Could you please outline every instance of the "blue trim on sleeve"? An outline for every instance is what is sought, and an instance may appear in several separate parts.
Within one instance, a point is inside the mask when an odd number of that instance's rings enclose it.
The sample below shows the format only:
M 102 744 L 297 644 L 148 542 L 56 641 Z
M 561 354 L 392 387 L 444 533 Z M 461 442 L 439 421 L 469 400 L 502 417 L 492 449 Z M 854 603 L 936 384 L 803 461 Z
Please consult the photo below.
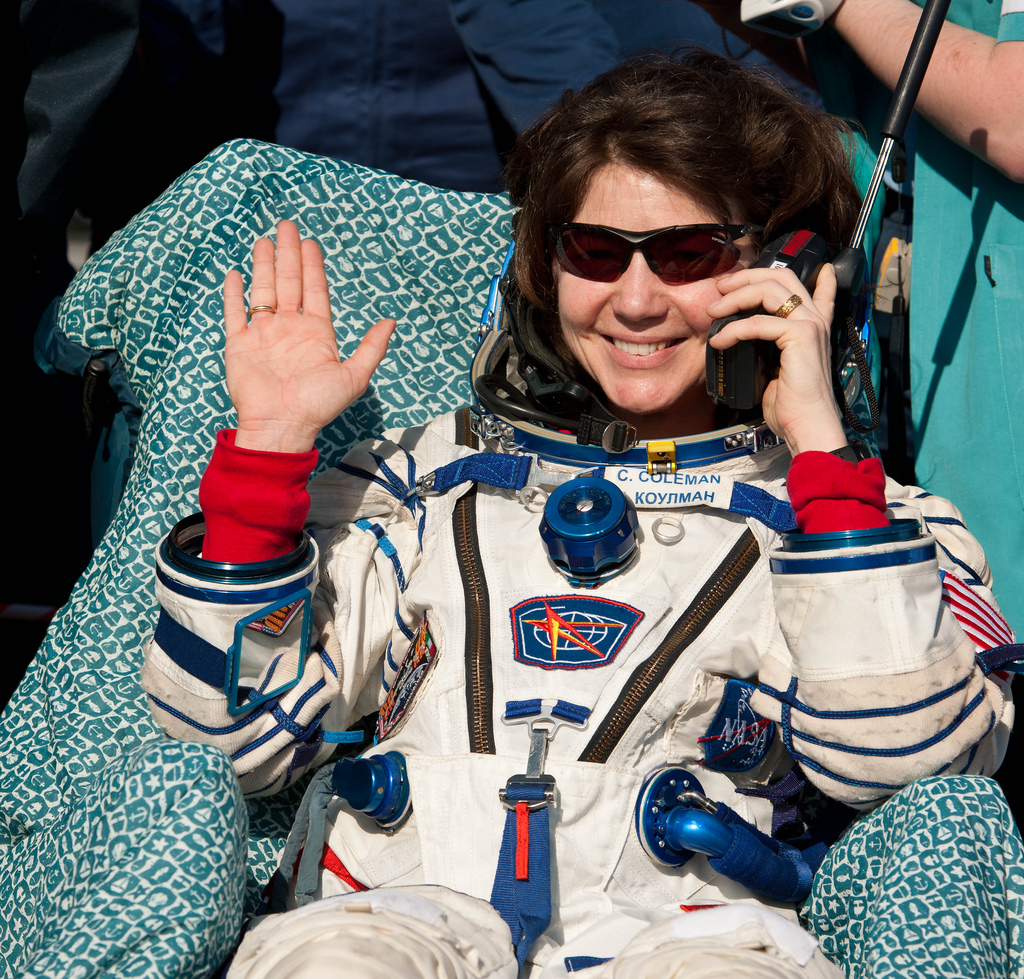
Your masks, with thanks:
M 903 550 L 855 556 L 833 556 L 826 558 L 770 558 L 770 568 L 772 573 L 777 574 L 828 573 L 894 567 L 927 562 L 936 558 L 935 543 L 930 543 L 922 546 Z
M 954 517 L 948 517 L 930 516 L 924 518 L 927 524 L 935 523 L 943 525 L 948 525 L 957 526 L 966 529 L 964 522 Z
M 944 545 L 939 542 L 940 547 L 949 560 L 968 573 L 968 577 L 964 579 L 966 584 L 973 585 L 983 586 L 984 584 L 977 572 L 963 561 L 953 555 Z
M 267 674 L 263 681 L 255 692 L 255 696 L 259 696 L 263 694 L 267 688 L 280 662 L 285 653 L 280 653 L 272 660 L 267 668 Z
M 157 576 L 161 583 L 171 591 L 184 597 L 209 603 L 227 605 L 251 605 L 268 604 L 278 599 L 286 597 L 311 584 L 316 574 L 316 566 L 311 566 L 302 578 L 268 588 L 264 587 L 251 590 L 242 590 L 222 591 L 211 588 L 200 588 L 189 585 L 169 576 L 158 565 Z
M 375 483 L 400 500 L 404 498 L 405 493 L 396 491 L 396 488 L 384 480 L 369 471 L 340 462 L 336 466 L 336 468 L 343 473 Z M 370 453 L 371 457 L 376 461 L 380 461 L 380 457 Z
M 862 788 L 877 789 L 885 792 L 892 793 L 906 787 L 902 784 L 880 783 L 848 778 L 831 771 L 819 763 L 802 754 L 791 749 L 790 752 L 793 758 L 803 767 L 819 773 L 841 784 Z M 861 800 L 862 804 L 876 800 Z
M 396 605 L 395 612 L 395 618 L 400 630 L 407 639 L 411 642 L 415 640 L 415 635 L 411 630 L 404 622 L 401 618 L 398 607 Z

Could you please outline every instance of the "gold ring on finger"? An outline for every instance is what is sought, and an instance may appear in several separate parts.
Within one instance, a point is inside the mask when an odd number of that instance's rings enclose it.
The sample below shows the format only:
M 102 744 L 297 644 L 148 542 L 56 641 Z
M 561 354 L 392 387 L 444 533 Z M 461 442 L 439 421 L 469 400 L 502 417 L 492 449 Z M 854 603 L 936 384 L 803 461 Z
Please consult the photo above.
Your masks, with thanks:
M 803 301 L 800 296 L 793 294 L 774 312 L 775 316 L 781 318 L 787 318 Z
M 277 309 L 275 306 L 262 304 L 263 305 L 256 305 L 249 307 L 248 314 L 250 315 L 256 312 L 265 312 L 276 313 Z

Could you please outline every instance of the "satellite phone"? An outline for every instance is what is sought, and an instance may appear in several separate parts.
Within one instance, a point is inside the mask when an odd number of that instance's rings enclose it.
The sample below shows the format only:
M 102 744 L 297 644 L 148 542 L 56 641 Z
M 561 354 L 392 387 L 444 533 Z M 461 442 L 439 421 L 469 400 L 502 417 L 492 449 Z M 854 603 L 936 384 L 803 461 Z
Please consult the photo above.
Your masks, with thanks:
M 881 130 L 883 141 L 850 244 L 829 256 L 822 236 L 806 230 L 792 232 L 768 243 L 751 268 L 792 268 L 807 288 L 812 291 L 821 267 L 828 260 L 836 267 L 837 293 L 832 326 L 832 386 L 847 422 L 860 433 L 872 430 L 878 423 L 878 411 L 859 328 L 860 311 L 866 309 L 864 274 L 866 261 L 862 245 L 866 225 L 895 144 L 902 138 L 951 0 L 927 0 Z M 765 389 L 779 367 L 779 347 L 767 340 L 741 341 L 724 350 L 706 347 L 706 380 L 708 395 L 718 404 L 737 410 L 751 410 L 759 405 Z M 851 362 L 857 367 L 871 414 L 870 425 L 864 426 L 849 407 L 843 376 Z M 722 330 L 729 322 L 764 311 L 760 309 L 717 320 L 710 329 L 709 338 Z

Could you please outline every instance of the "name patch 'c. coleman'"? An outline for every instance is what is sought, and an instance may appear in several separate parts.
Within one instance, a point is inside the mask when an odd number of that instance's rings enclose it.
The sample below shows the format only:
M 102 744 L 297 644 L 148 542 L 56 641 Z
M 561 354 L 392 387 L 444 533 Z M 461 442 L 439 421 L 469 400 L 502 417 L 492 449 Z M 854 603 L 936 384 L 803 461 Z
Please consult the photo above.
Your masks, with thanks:
M 697 471 L 678 471 L 674 473 L 649 473 L 644 469 L 625 467 L 606 467 L 604 478 L 618 486 L 637 508 L 652 508 L 665 509 L 700 505 L 728 509 L 732 501 L 734 478 L 720 474 Z
M 623 603 L 601 598 L 573 595 L 534 598 L 523 602 L 510 609 L 513 633 L 514 655 L 517 662 L 546 669 L 581 669 L 605 666 L 612 662 L 644 615 L 641 611 Z
M 425 679 L 437 653 L 436 647 L 429 633 L 425 619 L 401 665 L 389 692 L 378 714 L 377 731 L 377 741 L 383 740 L 394 728 L 405 714 L 415 695 Z

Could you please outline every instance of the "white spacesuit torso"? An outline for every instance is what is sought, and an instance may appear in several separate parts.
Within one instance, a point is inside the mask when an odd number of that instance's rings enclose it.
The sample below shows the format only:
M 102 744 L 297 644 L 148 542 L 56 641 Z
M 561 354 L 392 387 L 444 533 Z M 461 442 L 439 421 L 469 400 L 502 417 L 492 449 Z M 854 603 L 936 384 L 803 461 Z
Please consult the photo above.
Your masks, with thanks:
M 279 582 L 211 587 L 160 554 L 157 591 L 166 616 L 216 649 L 228 651 L 238 622 L 296 586 L 312 591 L 313 642 L 296 685 L 250 712 L 228 714 L 225 693 L 198 680 L 167 629 L 150 645 L 144 679 L 156 717 L 171 735 L 220 742 L 232 755 L 245 791 L 276 791 L 328 756 L 340 733 L 379 709 L 375 745 L 365 753 L 401 752 L 407 766 L 412 815 L 387 830 L 331 793 L 329 766 L 314 780 L 285 855 L 293 904 L 352 890 L 352 886 L 438 884 L 486 900 L 491 896 L 507 812 L 498 795 L 511 776 L 527 771 L 532 720 L 550 734 L 542 770 L 557 786 L 550 805 L 552 920 L 530 956 L 538 965 L 575 941 L 592 947 L 603 926 L 629 914 L 761 898 L 713 870 L 701 854 L 674 868 L 651 860 L 638 839 L 633 816 L 645 776 L 668 764 L 694 775 L 708 798 L 725 804 L 766 834 L 773 831 L 773 804 L 756 791 L 779 781 L 794 765 L 825 794 L 854 807 L 871 807 L 916 777 L 938 771 L 991 772 L 1013 715 L 1007 692 L 975 666 L 975 647 L 943 599 L 955 576 L 991 605 L 982 552 L 947 501 L 888 482 L 889 515 L 924 520 L 911 539 L 787 551 L 778 529 L 729 508 L 734 480 L 785 511 L 788 450 L 723 452 L 712 437 L 702 460 L 658 477 L 635 465 L 602 470 L 637 500 L 639 553 L 626 570 L 595 588 L 575 588 L 549 559 L 540 535 L 544 497 L 571 476 L 573 467 L 533 461 L 526 489 L 503 489 L 470 480 L 433 494 L 422 477 L 478 450 L 509 452 L 495 441 L 468 448 L 466 412 L 359 447 L 311 484 L 310 557 Z M 295 660 L 297 647 L 270 640 L 253 686 L 266 687 L 267 673 Z

